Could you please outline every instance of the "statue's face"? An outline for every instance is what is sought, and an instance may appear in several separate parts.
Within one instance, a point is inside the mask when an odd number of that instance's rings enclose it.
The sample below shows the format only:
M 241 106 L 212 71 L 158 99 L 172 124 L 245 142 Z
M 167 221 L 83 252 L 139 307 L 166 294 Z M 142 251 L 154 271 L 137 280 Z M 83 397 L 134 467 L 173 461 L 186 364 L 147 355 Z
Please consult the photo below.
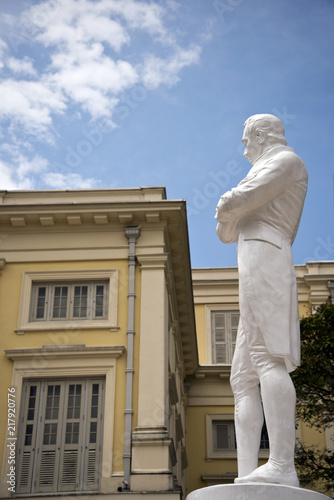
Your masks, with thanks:
M 247 125 L 244 130 L 243 139 L 242 137 L 242 142 L 245 146 L 244 155 L 250 162 L 253 165 L 259 157 L 263 153 L 264 147 L 262 143 L 259 143 L 259 137 L 249 131 L 249 127 Z

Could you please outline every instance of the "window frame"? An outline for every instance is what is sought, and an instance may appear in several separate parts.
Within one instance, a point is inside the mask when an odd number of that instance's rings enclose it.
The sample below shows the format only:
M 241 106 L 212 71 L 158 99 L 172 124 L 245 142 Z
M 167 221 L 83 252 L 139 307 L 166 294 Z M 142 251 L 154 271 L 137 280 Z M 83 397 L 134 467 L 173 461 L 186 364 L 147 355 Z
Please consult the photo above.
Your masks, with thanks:
M 100 492 L 110 491 L 113 473 L 113 454 L 112 454 L 114 438 L 115 403 L 116 385 L 116 366 L 117 360 L 125 351 L 125 347 L 101 346 L 91 347 L 68 345 L 70 346 L 47 346 L 43 348 L 21 349 L 6 350 L 5 353 L 8 359 L 13 360 L 13 371 L 11 387 L 15 390 L 15 399 L 17 403 L 15 415 L 15 428 L 19 427 L 19 415 L 21 415 L 21 400 L 24 379 L 67 378 L 105 377 L 105 391 L 104 406 L 108 411 L 108 418 L 104 418 L 103 429 L 103 439 L 101 481 Z M 9 450 L 7 446 L 4 455 L 4 465 L 1 478 L 3 484 L 5 484 L 9 473 Z M 27 494 L 17 495 L 16 496 L 28 496 Z
M 239 305 L 235 304 L 227 305 L 218 304 L 216 305 L 210 305 L 205 307 L 205 320 L 206 342 L 206 361 L 208 365 L 216 365 L 231 366 L 233 354 L 230 350 L 229 358 L 230 358 L 227 363 L 216 363 L 213 356 L 214 346 L 213 334 L 212 327 L 213 327 L 211 318 L 213 313 L 220 311 L 224 313 L 238 313 L 240 318 L 240 314 Z M 227 344 L 228 342 L 229 349 L 231 349 L 229 338 Z
M 235 431 L 234 420 L 212 419 L 212 445 L 214 453 L 221 453 L 232 452 L 236 451 L 236 447 L 235 440 L 236 440 Z M 218 448 L 217 437 L 217 427 L 220 425 L 225 425 L 227 428 L 227 433 L 228 447 L 224 448 Z
M 215 450 L 214 443 L 214 437 L 213 426 L 215 421 L 220 421 L 235 425 L 234 424 L 234 413 L 207 413 L 206 416 L 206 459 L 210 460 L 217 459 L 237 459 L 237 448 L 229 450 Z M 269 456 L 269 449 L 260 448 L 259 453 L 259 459 L 267 459 Z M 235 428 L 233 432 L 235 433 Z
M 227 423 L 234 423 L 234 414 L 228 413 L 225 414 L 221 413 L 210 413 L 206 415 L 206 459 L 233 459 L 237 458 L 237 450 L 233 449 L 224 451 L 214 449 L 214 437 L 213 426 L 215 421 L 223 421 Z
M 21 334 L 31 331 L 60 330 L 59 329 L 70 330 L 74 328 L 81 329 L 90 329 L 107 328 L 111 331 L 115 331 L 119 329 L 117 324 L 118 290 L 118 269 L 108 270 L 89 270 L 67 271 L 53 271 L 43 272 L 35 271 L 23 272 L 18 323 L 16 333 Z M 31 316 L 33 296 L 33 290 L 35 284 L 56 286 L 58 284 L 80 284 L 93 283 L 96 282 L 107 282 L 107 315 L 105 319 L 90 319 L 70 318 L 63 320 L 57 319 L 32 321 Z
M 62 282 L 33 282 L 32 285 L 30 314 L 30 323 L 39 323 L 43 321 L 51 322 L 52 321 L 84 321 L 93 320 L 95 321 L 108 319 L 108 302 L 109 280 L 88 281 Z M 54 313 L 56 294 L 56 288 L 64 288 L 67 287 L 66 304 L 66 312 L 65 317 L 55 317 Z M 74 316 L 74 309 L 77 307 L 81 308 L 81 303 L 79 306 L 75 306 L 76 292 L 76 287 L 87 287 L 86 315 Z M 103 308 L 104 314 L 97 316 L 96 311 L 97 287 L 104 286 L 103 303 Z M 42 307 L 38 307 L 38 302 L 41 297 L 38 292 L 45 287 L 44 303 Z M 38 318 L 37 309 L 43 308 L 43 318 Z
M 18 466 L 26 474 L 16 478 L 24 480 L 17 487 L 16 494 L 23 495 L 58 494 L 96 492 L 100 491 L 102 456 L 105 384 L 105 377 L 86 377 L 74 378 L 57 378 L 27 379 L 23 380 L 18 447 Z M 99 386 L 96 416 L 92 416 L 93 392 L 94 384 Z M 91 425 L 95 420 L 98 424 L 96 430 L 96 440 L 91 441 L 90 436 Z M 80 385 L 80 391 L 75 390 L 76 395 L 80 392 L 79 400 L 70 394 L 72 385 L 77 390 Z M 32 386 L 36 389 L 33 407 L 30 403 Z M 27 436 L 26 430 L 28 426 L 32 428 L 32 435 Z M 75 464 L 74 468 L 68 469 L 65 465 L 65 459 L 70 465 Z M 80 429 L 79 434 L 74 433 L 75 423 Z M 59 386 L 58 393 L 48 390 Z M 70 402 L 76 407 L 72 409 Z

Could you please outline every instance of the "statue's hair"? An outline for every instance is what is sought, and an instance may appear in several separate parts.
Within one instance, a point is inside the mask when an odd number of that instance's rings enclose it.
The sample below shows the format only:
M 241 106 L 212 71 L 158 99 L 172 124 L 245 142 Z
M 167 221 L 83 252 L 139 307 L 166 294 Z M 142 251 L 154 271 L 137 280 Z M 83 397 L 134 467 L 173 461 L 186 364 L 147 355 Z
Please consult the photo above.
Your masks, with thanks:
M 285 137 L 285 132 L 283 124 L 281 120 L 275 116 L 270 114 L 257 114 L 248 118 L 244 124 L 244 127 L 248 127 L 250 134 L 254 134 L 258 131 L 265 133 L 267 138 L 268 142 L 275 143 L 287 144 Z

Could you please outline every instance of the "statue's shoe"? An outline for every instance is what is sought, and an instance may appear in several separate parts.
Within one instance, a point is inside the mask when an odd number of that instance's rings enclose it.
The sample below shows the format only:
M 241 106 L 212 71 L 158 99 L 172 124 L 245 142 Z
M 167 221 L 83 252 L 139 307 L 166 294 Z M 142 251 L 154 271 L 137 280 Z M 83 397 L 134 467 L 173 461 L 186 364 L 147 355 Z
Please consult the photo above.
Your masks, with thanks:
M 287 470 L 278 464 L 274 463 L 269 460 L 265 465 L 259 467 L 251 473 L 249 475 L 234 479 L 235 484 L 254 483 L 269 483 L 278 484 L 296 487 L 299 487 L 299 481 L 295 470 Z

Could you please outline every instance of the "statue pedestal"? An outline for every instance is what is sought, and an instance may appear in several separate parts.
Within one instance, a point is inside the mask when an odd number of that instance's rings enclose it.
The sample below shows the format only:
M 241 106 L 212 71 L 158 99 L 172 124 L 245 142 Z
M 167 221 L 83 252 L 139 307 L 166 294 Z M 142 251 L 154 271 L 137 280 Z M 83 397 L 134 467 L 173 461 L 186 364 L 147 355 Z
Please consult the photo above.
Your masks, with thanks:
M 186 498 L 186 500 L 328 500 L 328 496 L 305 489 L 275 484 L 259 483 L 249 483 L 247 484 L 233 484 L 217 485 L 196 490 L 190 493 Z

